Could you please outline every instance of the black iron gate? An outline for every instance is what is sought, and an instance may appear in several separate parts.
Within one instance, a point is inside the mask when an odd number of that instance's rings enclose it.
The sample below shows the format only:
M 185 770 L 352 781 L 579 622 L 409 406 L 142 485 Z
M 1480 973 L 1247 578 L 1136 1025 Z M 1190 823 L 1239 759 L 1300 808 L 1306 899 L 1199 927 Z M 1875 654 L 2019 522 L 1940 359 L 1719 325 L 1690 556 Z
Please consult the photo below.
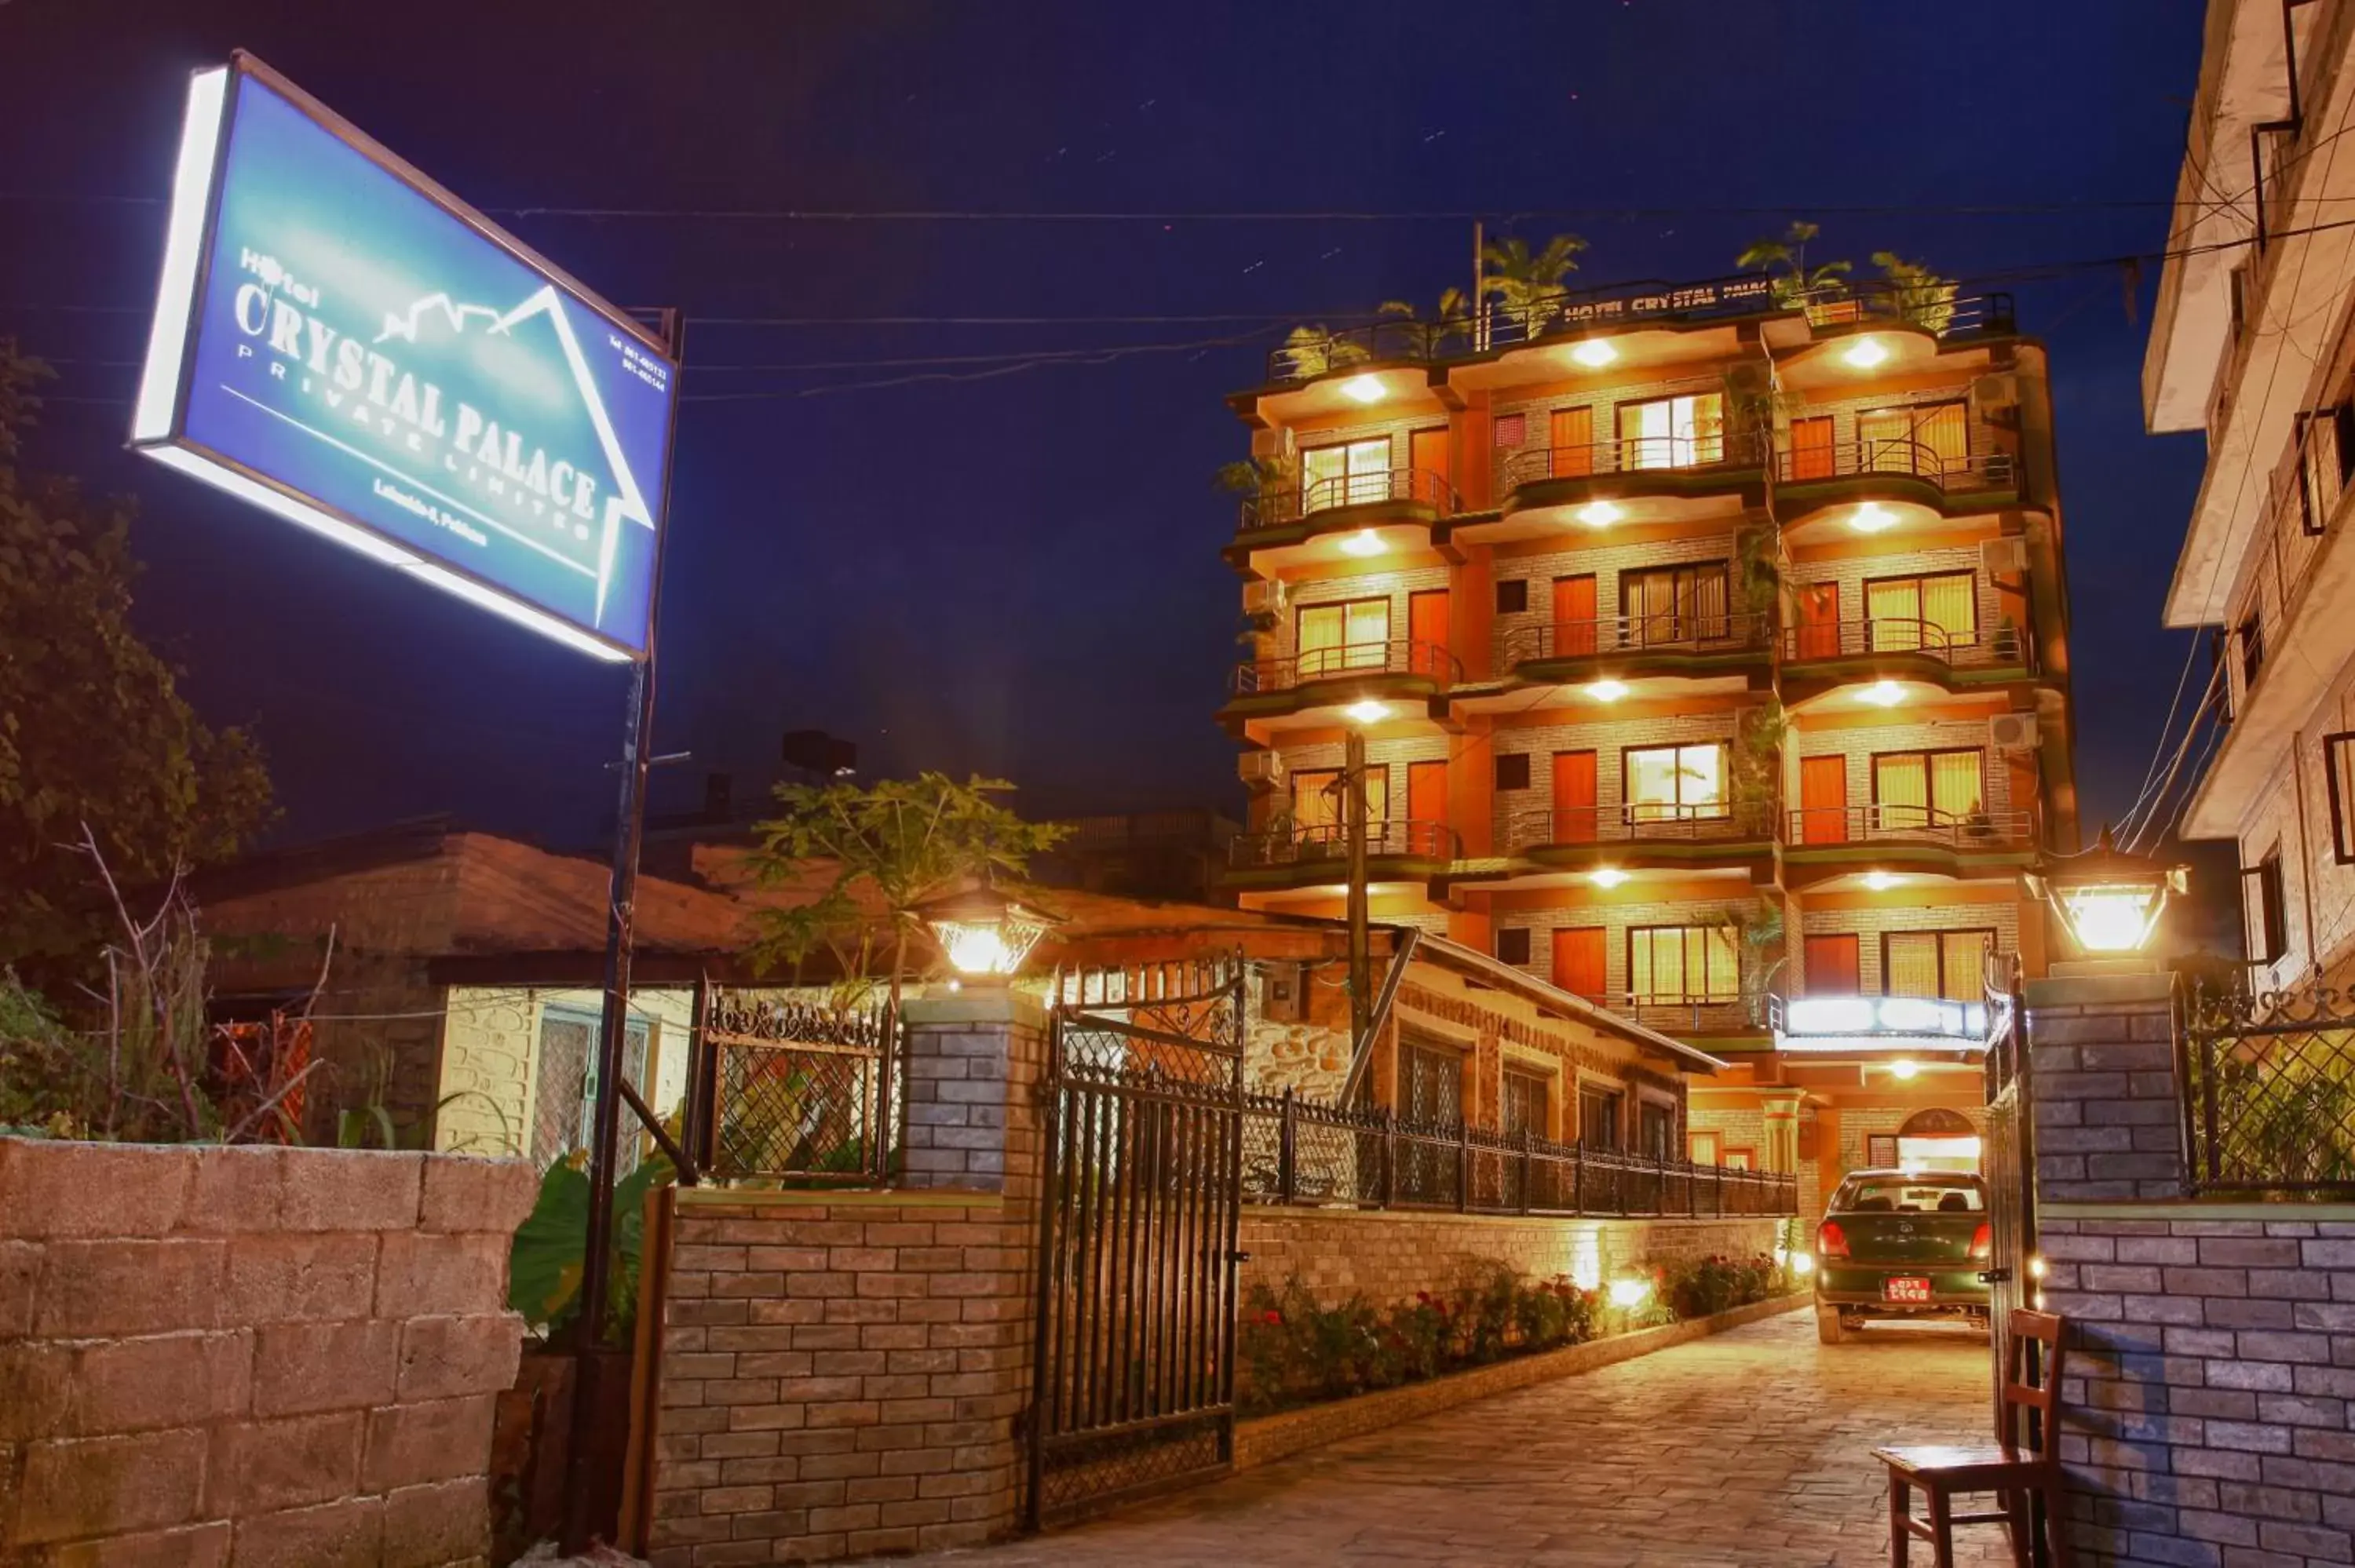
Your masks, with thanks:
M 1243 972 L 1239 957 L 1060 976 L 1051 1025 L 1044 1127 L 1041 1256 L 1027 1510 L 1033 1528 L 1079 1517 L 1132 1497 L 1216 1474 L 1231 1464 L 1242 1115 Z

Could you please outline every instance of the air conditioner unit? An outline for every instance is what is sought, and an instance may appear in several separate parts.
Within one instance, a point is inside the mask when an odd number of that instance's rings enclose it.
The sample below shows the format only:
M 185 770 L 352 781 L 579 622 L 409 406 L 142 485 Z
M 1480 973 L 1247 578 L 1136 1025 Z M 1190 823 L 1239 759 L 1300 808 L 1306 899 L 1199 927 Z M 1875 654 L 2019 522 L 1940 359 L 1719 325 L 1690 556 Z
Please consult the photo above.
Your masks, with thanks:
M 2030 713 L 2003 713 L 1988 718 L 1988 745 L 1998 753 L 2017 754 L 2035 750 L 2039 740 L 2038 716 Z
M 2024 535 L 2012 535 L 1984 541 L 1980 546 L 1982 569 L 1991 577 L 2015 576 L 2026 573 L 2029 567 L 2028 542 Z
M 1976 418 L 1987 422 L 2000 422 L 2008 420 L 2015 415 L 2020 400 L 2019 379 L 2016 375 L 1991 375 L 1979 377 L 1971 384 L 1968 395 L 1971 412 Z
M 1244 752 L 1239 758 L 1239 771 L 1241 781 L 1253 791 L 1275 791 L 1284 788 L 1286 770 L 1282 753 L 1271 750 Z
M 1248 616 L 1281 616 L 1284 610 L 1286 599 L 1286 585 L 1280 579 L 1250 581 L 1243 586 L 1242 600 L 1243 613 Z

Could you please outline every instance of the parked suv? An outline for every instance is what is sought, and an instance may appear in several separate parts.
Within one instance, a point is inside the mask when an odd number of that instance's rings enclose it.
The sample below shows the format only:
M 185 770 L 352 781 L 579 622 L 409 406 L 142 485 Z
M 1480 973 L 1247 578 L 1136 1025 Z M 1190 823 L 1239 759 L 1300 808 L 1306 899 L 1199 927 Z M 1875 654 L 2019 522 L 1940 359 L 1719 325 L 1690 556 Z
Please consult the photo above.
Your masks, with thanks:
M 1977 1174 L 1875 1169 L 1852 1171 L 1836 1191 L 1817 1232 L 1814 1294 L 1820 1341 L 1834 1345 L 1868 1320 L 1944 1317 L 1988 1326 L 1990 1288 L 1979 1277 L 1991 1262 L 1992 1240 L 1986 1185 Z

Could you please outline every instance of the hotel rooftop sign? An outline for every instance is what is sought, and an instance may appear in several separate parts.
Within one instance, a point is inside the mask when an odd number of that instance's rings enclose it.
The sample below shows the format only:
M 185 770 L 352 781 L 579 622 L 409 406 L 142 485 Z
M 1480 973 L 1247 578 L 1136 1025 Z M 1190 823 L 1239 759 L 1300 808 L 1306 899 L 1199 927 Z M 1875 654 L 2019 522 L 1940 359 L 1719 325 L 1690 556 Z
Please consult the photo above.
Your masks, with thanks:
M 242 55 L 193 78 L 175 178 L 161 287 L 133 416 L 132 446 L 271 512 L 576 648 L 615 662 L 646 656 L 678 367 L 655 337 L 257 61 Z

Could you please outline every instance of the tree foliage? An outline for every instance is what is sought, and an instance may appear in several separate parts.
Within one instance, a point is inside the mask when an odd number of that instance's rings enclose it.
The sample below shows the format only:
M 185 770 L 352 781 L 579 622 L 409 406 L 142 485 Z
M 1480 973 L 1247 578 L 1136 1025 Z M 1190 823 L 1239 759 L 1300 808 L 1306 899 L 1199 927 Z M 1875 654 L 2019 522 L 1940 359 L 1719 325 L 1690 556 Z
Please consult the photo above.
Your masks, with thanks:
M 1753 241 L 1736 260 L 1735 266 L 1744 270 L 1756 270 L 1767 274 L 1775 303 L 1782 308 L 1795 308 L 1847 293 L 1847 275 L 1852 270 L 1852 262 L 1843 260 L 1822 262 L 1810 268 L 1806 259 L 1806 247 L 1821 231 L 1817 224 L 1795 220 L 1780 238 L 1766 238 Z
M 132 627 L 131 608 L 138 567 L 129 550 L 130 503 L 89 499 L 67 478 L 27 474 L 19 468 L 22 435 L 39 406 L 36 388 L 47 369 L 0 339 L 0 962 L 37 973 L 87 975 L 114 917 L 81 844 L 84 825 L 116 877 L 128 886 L 164 881 L 179 867 L 228 859 L 245 846 L 270 814 L 271 789 L 257 745 L 243 728 L 208 728 L 177 691 L 176 673 Z
M 1478 285 L 1483 299 L 1494 295 L 1508 312 L 1527 316 L 1529 334 L 1535 335 L 1557 310 L 1552 302 L 1564 295 L 1563 280 L 1577 268 L 1576 257 L 1589 248 L 1587 241 L 1573 234 L 1554 235 L 1541 250 L 1532 252 L 1527 241 L 1518 236 L 1482 247 L 1484 271 Z
M 894 993 L 904 976 L 909 938 L 925 938 L 917 906 L 970 879 L 997 873 L 1021 874 L 1030 854 L 1053 847 L 1069 831 L 1060 825 L 1027 822 L 997 800 L 1014 789 L 1008 782 L 973 776 L 964 784 L 929 770 L 911 779 L 826 786 L 780 785 L 774 793 L 781 814 L 755 825 L 762 839 L 751 863 L 758 880 L 771 886 L 798 885 L 818 863 L 829 880 L 816 898 L 795 907 L 760 912 L 752 957 L 759 965 L 798 964 L 823 947 L 835 954 L 846 977 L 868 975 L 885 953 Z

